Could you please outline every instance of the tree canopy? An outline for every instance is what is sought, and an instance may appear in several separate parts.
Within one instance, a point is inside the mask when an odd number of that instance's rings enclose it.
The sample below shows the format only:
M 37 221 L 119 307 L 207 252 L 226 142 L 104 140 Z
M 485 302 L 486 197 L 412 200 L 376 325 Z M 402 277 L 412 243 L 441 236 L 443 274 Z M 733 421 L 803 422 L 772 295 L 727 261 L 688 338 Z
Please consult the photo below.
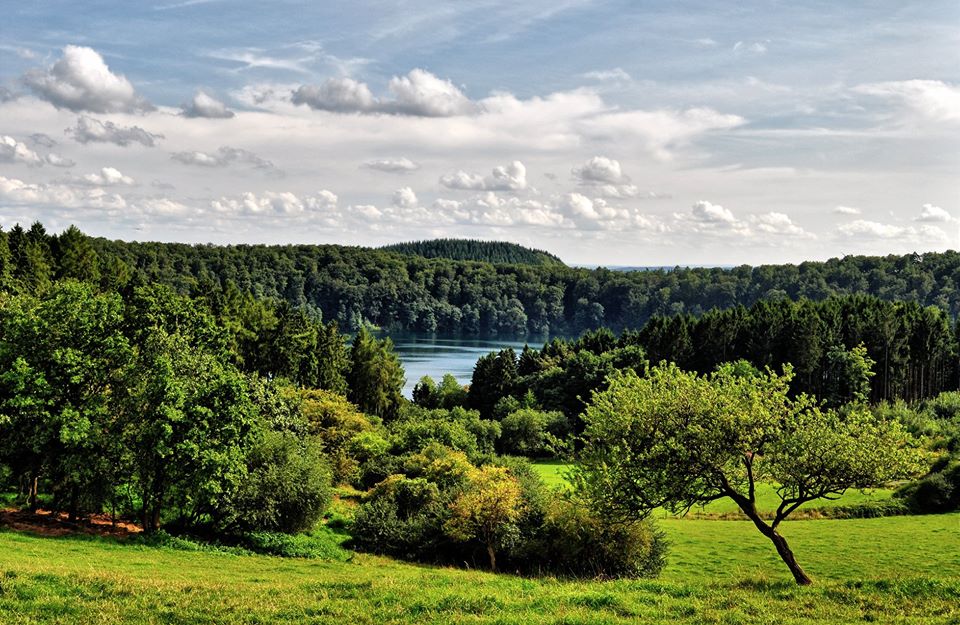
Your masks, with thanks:
M 613 376 L 608 389 L 595 394 L 584 415 L 583 449 L 575 472 L 578 485 L 606 511 L 628 517 L 645 516 L 659 506 L 678 513 L 726 496 L 733 500 L 764 536 L 769 538 L 799 584 L 811 583 L 778 530 L 780 523 L 800 506 L 815 499 L 837 497 L 849 489 L 880 486 L 916 468 L 906 432 L 895 422 L 883 422 L 856 405 L 845 411 L 824 410 L 809 396 L 790 397 L 787 388 L 793 372 L 744 375 L 730 365 L 706 376 L 683 371 L 673 364 L 657 366 L 643 379 L 630 370 Z M 761 482 L 777 483 L 781 502 L 772 520 L 762 518 L 756 507 L 756 485 Z

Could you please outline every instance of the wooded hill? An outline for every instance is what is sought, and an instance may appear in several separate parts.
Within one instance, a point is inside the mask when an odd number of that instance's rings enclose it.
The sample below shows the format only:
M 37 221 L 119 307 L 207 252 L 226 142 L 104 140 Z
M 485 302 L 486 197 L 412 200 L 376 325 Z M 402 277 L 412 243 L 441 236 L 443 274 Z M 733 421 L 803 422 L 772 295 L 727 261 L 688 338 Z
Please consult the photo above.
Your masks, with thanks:
M 485 241 L 466 239 L 435 239 L 426 241 L 418 241 L 394 244 L 379 248 L 384 250 L 429 258 L 442 258 L 453 260 L 485 262 L 495 264 L 552 265 L 564 265 L 560 258 L 543 250 L 532 249 L 514 243 L 498 241 Z
M 84 237 L 77 229 L 51 237 L 38 222 L 28 230 L 16 226 L 0 239 L 0 280 L 32 285 L 71 274 L 115 289 L 133 281 L 166 283 L 187 294 L 232 288 L 259 298 L 279 298 L 352 330 L 367 322 L 389 329 L 462 334 L 496 334 L 506 336 L 578 334 L 590 328 L 641 328 L 651 317 L 684 314 L 700 315 L 710 310 L 749 306 L 759 301 L 783 299 L 822 301 L 832 296 L 868 294 L 886 301 L 906 301 L 940 308 L 954 320 L 960 311 L 960 253 L 955 251 L 882 257 L 852 256 L 821 262 L 731 268 L 698 268 L 629 272 L 575 268 L 559 265 L 501 265 L 405 255 L 386 250 L 330 245 L 197 245 L 111 241 Z

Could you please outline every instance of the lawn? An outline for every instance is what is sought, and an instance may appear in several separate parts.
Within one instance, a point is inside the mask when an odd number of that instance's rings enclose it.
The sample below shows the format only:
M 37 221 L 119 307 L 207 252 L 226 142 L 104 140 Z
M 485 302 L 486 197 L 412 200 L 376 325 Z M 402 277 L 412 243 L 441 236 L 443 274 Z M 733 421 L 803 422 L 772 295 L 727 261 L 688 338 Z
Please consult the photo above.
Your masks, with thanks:
M 139 546 L 95 538 L 46 538 L 0 530 L 0 623 L 90 623 L 395 623 L 604 624 L 644 622 L 669 623 L 836 623 L 863 622 L 956 623 L 960 615 L 960 514 L 935 516 L 792 522 L 784 528 L 799 558 L 818 583 L 810 588 L 796 588 L 766 541 L 747 523 L 667 519 L 660 523 L 673 545 L 668 567 L 660 580 L 602 582 L 535 579 L 410 564 L 359 554 L 346 562 L 243 556 Z
M 850 490 L 838 499 L 825 499 L 809 503 L 799 509 L 800 512 L 818 508 L 825 508 L 839 506 L 849 506 L 888 499 L 894 491 L 890 489 L 871 489 L 867 491 Z M 540 461 L 533 464 L 534 469 L 548 486 L 556 488 L 564 488 L 568 484 L 565 475 L 571 465 L 567 463 L 555 461 Z M 710 503 L 705 506 L 697 506 L 689 512 L 694 516 L 703 515 L 718 516 L 739 514 L 738 505 L 730 499 L 725 498 Z M 758 510 L 762 513 L 775 511 L 780 502 L 774 486 L 767 484 L 758 484 L 756 491 Z M 673 515 L 666 511 L 658 511 L 657 517 L 668 517 Z

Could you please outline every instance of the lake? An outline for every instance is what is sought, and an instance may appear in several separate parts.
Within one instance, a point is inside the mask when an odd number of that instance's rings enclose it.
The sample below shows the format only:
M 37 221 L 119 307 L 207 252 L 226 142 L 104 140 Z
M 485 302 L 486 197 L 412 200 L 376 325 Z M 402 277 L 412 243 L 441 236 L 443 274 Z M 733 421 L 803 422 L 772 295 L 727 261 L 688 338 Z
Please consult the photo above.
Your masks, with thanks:
M 402 334 L 389 334 L 405 369 L 406 381 L 403 392 L 406 397 L 411 397 L 414 386 L 424 375 L 428 375 L 438 382 L 445 373 L 452 373 L 462 385 L 470 382 L 474 366 L 479 357 L 490 352 L 508 348 L 512 348 L 519 352 L 528 341 L 531 346 L 541 348 L 545 340 L 533 338 L 526 341 L 500 338 L 450 337 L 430 335 Z

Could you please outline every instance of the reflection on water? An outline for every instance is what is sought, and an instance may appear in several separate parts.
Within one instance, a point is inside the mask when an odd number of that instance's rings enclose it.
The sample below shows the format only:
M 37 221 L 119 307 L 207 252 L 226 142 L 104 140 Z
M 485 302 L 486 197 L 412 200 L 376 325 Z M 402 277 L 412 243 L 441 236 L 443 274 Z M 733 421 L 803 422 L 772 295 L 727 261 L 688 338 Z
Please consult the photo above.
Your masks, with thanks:
M 446 372 L 453 374 L 460 383 L 464 384 L 470 381 L 475 363 L 479 357 L 493 351 L 509 348 L 515 349 L 518 353 L 527 342 L 534 348 L 542 347 L 545 339 L 532 337 L 526 341 L 495 338 L 456 337 L 408 334 L 386 334 L 393 340 L 395 348 L 404 366 L 406 377 L 404 395 L 410 398 L 414 386 L 422 376 L 428 375 L 438 382 Z

